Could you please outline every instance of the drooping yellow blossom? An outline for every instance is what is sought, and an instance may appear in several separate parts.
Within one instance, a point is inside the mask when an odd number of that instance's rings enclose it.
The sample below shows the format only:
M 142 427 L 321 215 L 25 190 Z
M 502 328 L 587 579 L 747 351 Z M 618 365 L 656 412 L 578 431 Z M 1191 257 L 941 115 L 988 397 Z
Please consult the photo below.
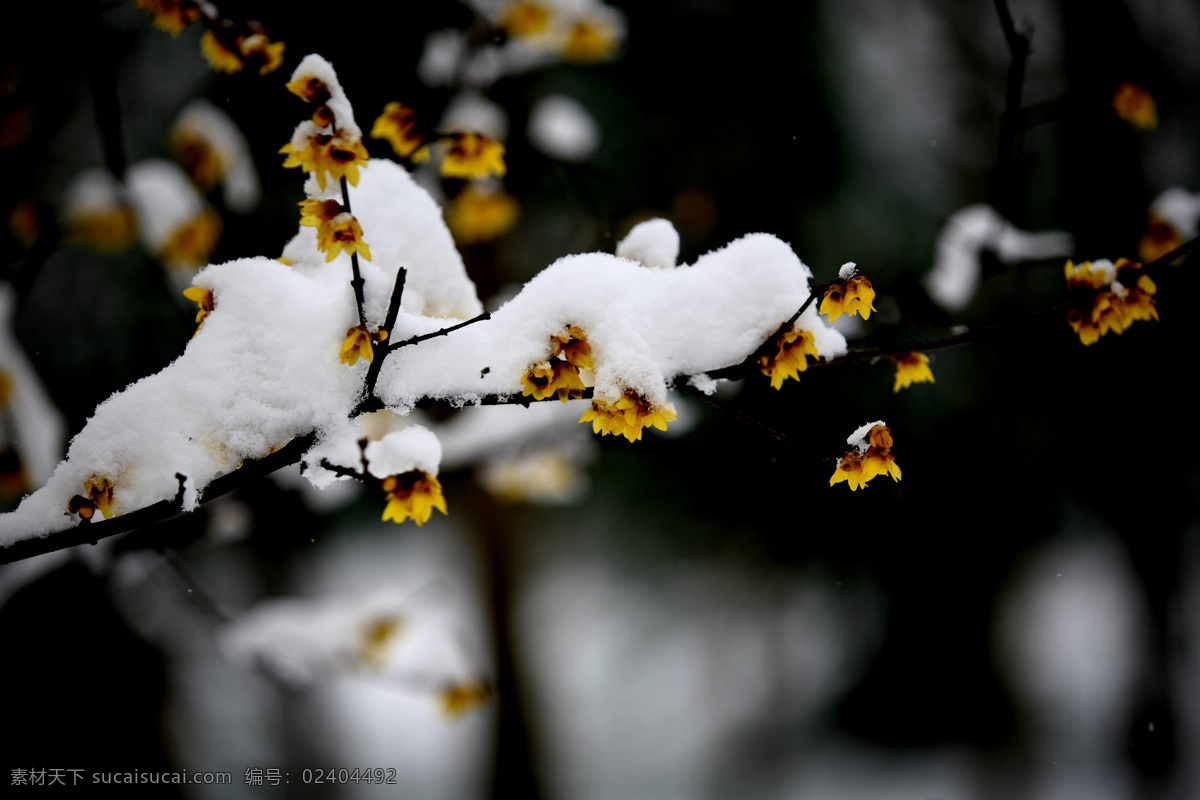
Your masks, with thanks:
M 553 356 L 560 356 L 580 369 L 589 369 L 593 368 L 592 350 L 582 329 L 576 326 L 568 325 L 561 331 L 552 336 L 552 343 L 554 347 Z
M 63 220 L 64 231 L 70 240 L 91 248 L 99 252 L 117 252 L 127 249 L 136 243 L 138 228 L 136 216 L 131 208 L 125 205 L 114 205 L 107 208 L 88 209 L 74 213 Z
M 580 399 L 585 386 L 580 377 L 578 367 L 566 360 L 556 360 L 531 367 L 522 378 L 523 396 L 532 396 L 536 400 L 542 400 L 556 395 L 564 403 L 571 399 Z
M 762 373 L 770 378 L 772 387 L 777 390 L 781 388 L 785 379 L 799 380 L 799 373 L 807 370 L 807 356 L 811 355 L 815 359 L 819 357 L 812 332 L 794 328 L 787 331 L 776 340 L 776 353 L 760 356 L 759 363 Z
M 372 343 L 373 338 L 368 330 L 362 325 L 358 325 L 349 329 L 341 349 L 340 358 L 341 363 L 353 366 L 361 356 L 368 362 L 372 362 L 374 354 Z
M 611 22 L 600 17 L 577 19 L 570 27 L 563 49 L 563 57 L 568 60 L 586 63 L 606 60 L 615 54 L 619 41 L 617 31 Z
M 478 681 L 469 683 L 455 684 L 445 687 L 439 694 L 439 703 L 443 716 L 451 720 L 457 719 L 486 703 L 492 697 L 492 689 L 486 681 Z
M 232 74 L 241 71 L 244 66 L 243 62 L 237 50 L 226 46 L 211 29 L 203 34 L 200 44 L 201 51 L 212 69 L 221 72 Z
M 1146 229 L 1139 241 L 1138 250 L 1138 257 L 1145 263 L 1153 262 L 1171 252 L 1185 243 L 1183 236 L 1179 233 L 1173 225 L 1155 214 L 1151 214 L 1148 218 Z
M 112 508 L 114 500 L 112 483 L 108 479 L 103 477 L 94 476 L 85 481 L 85 494 L 95 508 L 100 510 L 105 519 L 111 519 L 113 515 Z
M 284 85 L 286 89 L 306 102 L 318 105 L 323 105 L 330 99 L 331 94 L 326 84 L 320 79 L 314 76 L 300 78 Z
M 1136 321 L 1159 320 L 1154 298 L 1157 288 L 1150 276 L 1138 272 L 1142 265 L 1122 258 L 1115 265 L 1107 262 L 1085 262 L 1077 266 L 1067 261 L 1065 273 L 1072 295 L 1067 313 L 1067 321 L 1085 346 L 1089 346 L 1111 331 L 1121 335 Z
M 179 128 L 172 133 L 168 142 L 168 148 L 175 159 L 184 169 L 190 179 L 202 193 L 209 193 L 221 180 L 225 169 L 219 154 L 209 141 L 187 129 Z
M 388 102 L 381 115 L 375 120 L 370 133 L 371 138 L 381 138 L 389 142 L 398 156 L 407 158 L 424 143 L 424 137 L 417 131 L 416 124 L 417 110 L 405 106 L 398 102 Z
M 359 168 L 367 165 L 369 155 L 360 140 L 350 138 L 339 132 L 335 135 L 327 134 L 314 130 L 302 147 L 295 148 L 290 141 L 278 151 L 288 155 L 284 162 L 283 167 L 299 167 L 308 172 L 314 173 L 321 189 L 325 189 L 327 175 L 338 182 L 344 175 L 352 186 L 357 186 L 359 179 Z
M 929 358 L 923 353 L 913 351 L 903 355 L 891 357 L 896 367 L 896 372 L 893 390 L 896 394 L 903 388 L 907 388 L 914 383 L 935 382 L 929 363 Z
M 1112 102 L 1114 110 L 1118 117 L 1133 127 L 1142 130 L 1154 130 L 1158 125 L 1158 118 L 1155 101 L 1151 95 L 1142 87 L 1128 81 L 1120 84 L 1116 90 Z
M 659 430 L 667 430 L 667 422 L 676 420 L 674 408 L 669 404 L 659 407 L 653 407 L 633 389 L 627 389 L 615 403 L 610 404 L 602 400 L 594 400 L 591 406 L 580 419 L 580 423 L 592 421 L 594 432 L 603 435 L 625 436 L 630 442 L 640 440 L 643 429 L 652 425 Z
M 363 628 L 358 655 L 363 664 L 375 671 L 382 670 L 386 665 L 396 644 L 403 634 L 405 623 L 404 618 L 397 614 L 387 614 L 371 620 Z
M 901 478 L 901 472 L 890 451 L 893 443 L 889 428 L 883 425 L 875 425 L 869 430 L 868 437 L 870 445 L 862 459 L 862 481 L 864 485 L 877 475 L 887 474 L 897 483 Z
M 1086 261 L 1076 265 L 1069 259 L 1065 264 L 1064 272 L 1069 288 L 1075 288 L 1083 286 L 1098 290 L 1107 286 L 1114 277 L 1098 263 L 1094 268 L 1091 261 Z
M 213 294 L 211 290 L 196 286 L 192 286 L 182 292 L 185 297 L 198 305 L 198 311 L 194 320 L 198 324 L 197 333 L 207 316 L 214 310 L 214 301 Z
M 220 215 L 211 207 L 177 228 L 171 235 L 156 255 L 161 262 L 175 269 L 188 270 L 207 264 L 212 253 L 221 235 L 223 227 Z
M 851 490 L 856 492 L 858 488 L 866 486 L 866 482 L 863 478 L 862 459 L 856 452 L 852 451 L 845 454 L 841 459 L 838 466 L 830 480 L 830 486 L 843 482 L 848 482 Z
M 358 253 L 364 260 L 371 261 L 371 255 L 368 247 L 363 238 L 363 232 L 360 224 L 355 217 L 347 212 L 343 212 L 329 221 L 328 240 L 328 248 L 326 252 L 326 262 L 333 261 L 341 251 L 351 255 Z
M 169 33 L 173 36 L 178 36 L 187 25 L 199 19 L 201 12 L 198 4 L 192 0 L 135 0 L 135 6 L 152 17 L 152 23 L 155 28 Z
M 411 470 L 404 473 L 387 477 L 382 482 L 382 486 L 387 495 L 388 501 L 382 516 L 383 521 L 393 521 L 399 524 L 411 517 L 420 527 L 429 520 L 435 508 L 447 515 L 447 510 L 440 483 L 437 478 L 421 470 Z
M 456 241 L 466 244 L 492 240 L 511 229 L 515 224 L 519 214 L 519 206 L 515 198 L 503 190 L 485 192 L 469 184 L 446 205 L 446 221 Z
M 339 201 L 333 200 L 308 199 L 300 202 L 301 210 L 301 216 L 300 225 L 317 228 L 318 248 L 321 252 L 326 252 L 332 244 L 332 221 L 343 213 L 343 207 Z
M 251 23 L 245 32 L 235 33 L 225 28 L 220 36 L 211 28 L 201 37 L 201 51 L 214 70 L 232 74 L 240 71 L 246 67 L 256 68 L 260 76 L 273 71 L 283 64 L 284 42 L 272 42 L 261 28 Z
M 509 3 L 500 13 L 500 25 L 509 35 L 518 38 L 536 35 L 544 32 L 549 28 L 551 20 L 551 11 L 546 5 L 530 0 L 519 0 Z
M 449 144 L 441 168 L 441 173 L 444 177 L 470 179 L 484 178 L 490 175 L 502 178 L 506 173 L 506 166 L 504 160 L 505 149 L 503 144 L 483 134 L 472 132 L 454 132 L 445 137 Z
M 860 314 L 864 320 L 869 318 L 871 312 L 876 311 L 873 305 L 875 294 L 871 282 L 863 276 L 856 275 L 843 282 L 836 282 L 826 290 L 818 313 L 826 314 L 831 323 L 844 313 L 849 315 Z
M 830 487 L 842 482 L 847 482 L 852 492 L 864 488 L 876 475 L 887 474 L 897 483 L 901 478 L 901 471 L 890 451 L 893 443 L 889 427 L 878 424 L 871 427 L 868 433 L 867 440 L 842 456 L 836 469 L 830 480 Z

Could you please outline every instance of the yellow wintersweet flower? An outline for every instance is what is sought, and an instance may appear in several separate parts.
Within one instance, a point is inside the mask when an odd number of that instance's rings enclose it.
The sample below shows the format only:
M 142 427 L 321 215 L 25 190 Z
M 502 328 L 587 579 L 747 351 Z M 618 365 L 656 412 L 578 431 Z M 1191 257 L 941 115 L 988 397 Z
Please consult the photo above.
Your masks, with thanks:
M 376 671 L 383 670 L 397 641 L 401 638 L 405 625 L 404 618 L 396 614 L 388 614 L 372 620 L 364 627 L 358 653 L 360 660 L 369 668 Z
M 135 6 L 152 17 L 152 24 L 155 28 L 170 33 L 173 37 L 177 37 L 187 25 L 199 19 L 201 12 L 198 4 L 192 0 L 135 0 Z
M 818 358 L 814 337 L 811 331 L 792 328 L 776 340 L 777 353 L 760 356 L 759 363 L 762 373 L 771 379 L 771 386 L 777 390 L 781 388 L 785 379 L 793 379 L 798 380 L 800 372 L 807 371 L 807 355 Z
M 407 158 L 424 143 L 424 137 L 417 132 L 416 123 L 417 111 L 398 102 L 388 102 L 381 115 L 375 120 L 370 134 L 371 138 L 381 138 L 389 142 L 399 157 Z
M 1138 272 L 1142 265 L 1122 258 L 1114 264 L 1099 261 L 1094 267 L 1089 261 L 1075 267 L 1068 261 L 1066 271 L 1067 283 L 1073 294 L 1067 314 L 1068 323 L 1080 338 L 1082 344 L 1089 346 L 1111 331 L 1120 335 L 1136 321 L 1159 320 L 1154 298 L 1157 288 L 1150 276 Z
M 859 444 L 852 450 L 843 455 L 830 481 L 830 486 L 847 481 L 852 491 L 865 487 L 874 477 L 886 473 L 897 483 L 901 478 L 901 471 L 890 451 L 893 441 L 889 428 L 881 423 L 871 427 L 867 435 L 867 441 Z
M 571 399 L 579 399 L 585 387 L 580 377 L 578 368 L 568 361 L 557 360 L 552 362 L 544 362 L 529 369 L 522 379 L 523 389 L 522 396 L 532 396 L 536 400 L 542 400 L 556 395 L 564 403 Z
M 388 497 L 388 501 L 382 516 L 383 521 L 393 521 L 399 524 L 411 517 L 420 527 L 429 520 L 435 508 L 447 515 L 447 510 L 440 483 L 437 478 L 421 470 L 411 470 L 404 473 L 387 477 L 382 482 L 382 486 Z
M 306 102 L 318 105 L 323 105 L 330 99 L 331 94 L 326 84 L 320 79 L 314 76 L 300 78 L 284 85 L 286 89 Z
M 1155 214 L 1151 214 L 1148 219 L 1146 229 L 1139 241 L 1138 250 L 1138 257 L 1144 262 L 1153 262 L 1171 252 L 1185 243 L 1183 236 L 1177 231 L 1173 225 Z
M 518 0 L 509 4 L 500 13 L 500 25 L 509 35 L 518 38 L 536 35 L 545 31 L 549 28 L 551 19 L 551 11 L 546 5 L 530 0 Z
M 185 128 L 178 128 L 172 132 L 168 142 L 168 148 L 175 159 L 184 169 L 190 179 L 202 193 L 209 193 L 221 180 L 225 169 L 219 154 L 208 140 Z
M 456 240 L 464 245 L 493 239 L 510 230 L 515 224 L 519 214 L 519 207 L 515 198 L 502 190 L 488 192 L 482 191 L 473 185 L 468 185 L 446 205 L 446 222 Z
M 1149 275 L 1142 274 L 1138 278 L 1134 285 L 1123 300 L 1125 315 L 1128 325 L 1135 321 L 1159 320 L 1158 314 L 1153 297 L 1156 293 L 1157 287 Z
M 108 479 L 103 477 L 94 476 L 85 481 L 85 494 L 95 508 L 100 510 L 106 520 L 113 517 L 112 507 L 114 500 L 112 483 Z
M 349 329 L 341 349 L 340 358 L 341 363 L 353 366 L 360 357 L 371 363 L 373 359 L 372 335 L 363 325 L 358 325 Z
M 211 28 L 201 37 L 201 51 L 214 70 L 231 74 L 238 72 L 248 66 L 256 68 L 260 76 L 273 71 L 283 64 L 284 42 L 272 42 L 260 26 L 250 22 L 246 32 L 234 33 L 230 28 L 223 28 L 220 36 Z
M 1091 261 L 1086 261 L 1076 265 L 1068 259 L 1064 270 L 1069 289 L 1084 286 L 1099 290 L 1105 287 L 1112 281 L 1112 276 L 1104 269 L 1099 266 L 1093 269 Z
M 214 209 L 208 208 L 203 212 L 177 228 L 155 256 L 162 262 L 173 268 L 187 270 L 207 264 L 210 256 L 220 238 L 223 227 L 220 215 Z
M 321 252 L 326 252 L 332 242 L 332 223 L 343 211 L 343 207 L 339 201 L 331 200 L 309 199 L 300 202 L 301 210 L 301 216 L 300 225 L 317 228 L 318 248 Z
M 370 262 L 371 256 L 368 246 L 363 240 L 363 233 L 360 222 L 346 211 L 334 217 L 329 223 L 328 236 L 328 248 L 326 252 L 326 259 L 327 263 L 335 259 L 343 251 L 351 255 L 358 253 L 364 259 Z
M 831 323 L 844 313 L 849 315 L 860 314 L 864 320 L 869 319 L 870 313 L 876 310 L 873 305 L 875 295 L 871 282 L 863 276 L 856 275 L 843 282 L 836 282 L 826 290 L 818 313 L 826 314 Z
M 587 63 L 600 61 L 610 58 L 615 54 L 619 41 L 617 31 L 611 22 L 601 17 L 578 19 L 570 28 L 563 49 L 563 56 L 568 60 Z
M 659 430 L 667 430 L 667 422 L 676 420 L 674 409 L 670 404 L 657 408 L 653 407 L 638 393 L 630 388 L 614 403 L 610 404 L 602 400 L 594 400 L 591 406 L 580 419 L 580 423 L 592 421 L 594 432 L 603 435 L 625 436 L 631 443 L 640 440 L 643 429 L 652 425 Z
M 925 354 L 915 351 L 899 356 L 891 357 L 896 366 L 896 373 L 893 391 L 897 393 L 903 388 L 907 388 L 914 383 L 928 382 L 933 383 L 935 379 L 929 366 L 929 359 Z
M 359 179 L 359 167 L 365 167 L 370 157 L 360 140 L 347 138 L 341 131 L 335 135 L 320 133 L 317 128 L 300 148 L 295 148 L 290 141 L 278 151 L 288 155 L 284 162 L 283 167 L 300 167 L 307 172 L 314 173 L 321 189 L 325 190 L 327 173 L 335 182 L 345 176 L 352 186 L 357 186 Z
M 1114 94 L 1112 105 L 1118 117 L 1133 127 L 1142 130 L 1154 130 L 1158 125 L 1158 119 L 1155 100 L 1144 88 L 1127 81 L 1119 85 Z
M 475 179 L 490 176 L 503 177 L 506 173 L 506 166 L 504 160 L 505 149 L 503 144 L 483 134 L 471 132 L 454 132 L 445 137 L 449 144 L 441 168 L 442 177 L 453 178 Z
M 132 209 L 126 205 L 115 205 L 100 209 L 88 209 L 74 213 L 63 220 L 64 230 L 69 239 L 100 252 L 118 252 L 134 245 L 137 240 L 138 225 L 136 217 Z
M 244 66 L 242 59 L 236 48 L 230 48 L 210 29 L 203 34 L 200 44 L 202 53 L 208 62 L 211 68 L 219 72 L 231 74 L 241 71 Z
M 446 687 L 439 694 L 440 707 L 443 715 L 448 719 L 456 719 L 486 703 L 492 697 L 492 689 L 486 681 L 478 681 L 470 683 L 454 684 Z
M 866 482 L 863 478 L 862 458 L 852 450 L 844 455 L 830 480 L 830 486 L 843 482 L 848 482 L 851 490 L 856 492 L 859 487 L 865 487 Z
M 197 333 L 207 316 L 213 311 L 215 306 L 213 294 L 211 290 L 196 286 L 192 286 L 182 292 L 185 297 L 198 305 L 198 311 L 194 320 L 198 324 Z
M 552 336 L 552 343 L 554 347 L 553 356 L 560 356 L 580 369 L 589 369 L 593 368 L 592 350 L 581 328 L 569 325 L 565 329 Z

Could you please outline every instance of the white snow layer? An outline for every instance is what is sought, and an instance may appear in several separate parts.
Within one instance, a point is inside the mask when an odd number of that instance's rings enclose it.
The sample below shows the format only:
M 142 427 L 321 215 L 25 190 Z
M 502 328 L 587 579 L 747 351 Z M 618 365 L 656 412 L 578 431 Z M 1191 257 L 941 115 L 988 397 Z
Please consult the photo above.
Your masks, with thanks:
M 248 213 L 258 205 L 261 193 L 258 175 L 247 141 L 233 120 L 221 109 L 205 99 L 199 98 L 188 104 L 181 112 L 172 127 L 172 134 L 182 133 L 194 136 L 203 141 L 216 152 L 222 168 L 223 198 L 229 208 L 238 213 Z
M 1167 222 L 1186 240 L 1196 237 L 1200 215 L 1200 193 L 1192 194 L 1179 187 L 1170 187 L 1158 195 L 1149 207 L 1149 212 Z
M 422 396 L 468 403 L 480 395 L 518 393 L 526 370 L 551 356 L 551 336 L 569 326 L 581 328 L 592 348 L 595 365 L 595 396 L 613 403 L 628 389 L 634 389 L 653 405 L 665 404 L 667 383 L 677 376 L 704 372 L 741 362 L 802 305 L 809 293 L 810 271 L 784 242 L 768 234 L 751 234 L 700 258 L 694 265 L 673 270 L 653 270 L 604 252 L 561 257 L 486 321 L 396 352 L 382 369 L 378 393 L 390 407 L 411 408 Z M 845 353 L 845 337 L 820 321 L 812 305 L 796 324 L 813 332 L 818 352 L 825 358 Z M 402 336 L 427 332 L 429 323 L 401 315 Z
M 1070 256 L 1075 245 L 1070 234 L 1058 231 L 1031 233 L 1017 229 L 986 204 L 978 204 L 961 209 L 949 218 L 939 235 L 935 247 L 934 269 L 926 275 L 924 283 L 931 298 L 948 311 L 961 311 L 970 303 L 980 283 L 982 267 L 980 257 L 983 250 L 990 249 L 1002 263 L 1010 264 L 1022 261 Z
M 138 381 L 99 406 L 45 486 L 0 520 L 0 545 L 74 526 L 77 520 L 66 507 L 92 477 L 112 482 L 115 513 L 122 514 L 177 495 L 176 472 L 186 476 L 184 508 L 195 509 L 208 482 L 313 430 L 326 439 L 358 435 L 347 419 L 361 397 L 368 363 L 340 364 L 339 352 L 348 330 L 357 320 L 346 255 L 328 264 L 316 249 L 312 228 L 304 228 L 286 249 L 291 266 L 261 256 L 206 267 L 193 282 L 213 292 L 214 310 L 177 360 L 157 374 Z M 666 405 L 669 381 L 741 362 L 798 309 L 809 295 L 810 271 L 783 241 L 766 234 L 752 234 L 678 269 L 660 270 L 601 252 L 559 258 L 489 319 L 393 352 L 383 364 L 377 392 L 386 405 L 404 414 L 424 397 L 462 406 L 490 393 L 519 394 L 526 370 L 551 356 L 551 336 L 570 325 L 582 328 L 593 352 L 596 397 L 612 402 L 632 388 L 655 406 Z M 351 199 L 375 260 L 363 263 L 368 325 L 382 325 L 398 267 L 410 270 L 403 307 L 389 343 L 445 328 L 445 315 L 469 316 L 481 307 L 435 204 L 400 167 L 387 161 L 372 161 Z M 435 472 L 441 451 L 434 436 L 413 427 L 372 453 L 380 468 L 413 466 Z M 847 351 L 843 336 L 823 323 L 812 306 L 796 324 L 813 332 L 818 353 L 829 358 Z
M 551 95 L 539 100 L 531 111 L 528 129 L 529 139 L 540 151 L 553 158 L 573 162 L 584 161 L 591 157 L 599 146 L 601 137 L 599 127 L 587 109 L 577 101 L 565 95 Z
M 616 250 L 617 256 L 639 262 L 645 266 L 669 269 L 675 267 L 680 247 L 680 237 L 673 225 L 667 219 L 656 218 L 637 223 L 618 244 Z

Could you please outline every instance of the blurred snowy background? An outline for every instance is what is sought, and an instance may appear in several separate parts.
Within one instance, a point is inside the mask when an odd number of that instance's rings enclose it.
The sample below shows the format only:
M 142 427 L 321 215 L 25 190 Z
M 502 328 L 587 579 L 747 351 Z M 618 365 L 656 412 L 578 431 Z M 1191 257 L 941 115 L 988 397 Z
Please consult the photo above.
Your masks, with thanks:
M 688 398 L 677 398 L 681 422 L 632 446 L 574 425 L 582 406 L 427 413 L 447 450 L 442 476 L 450 512 L 421 528 L 380 522 L 381 499 L 366 492 L 314 495 L 290 472 L 222 500 L 186 519 L 90 547 L 0 567 L 2 674 L 10 732 L 0 782 L 19 769 L 231 771 L 232 787 L 178 786 L 180 797 L 717 798 L 1172 799 L 1200 795 L 1200 471 L 1190 454 L 1193 264 L 1158 280 L 1161 320 L 1083 349 L 1061 316 L 1034 319 L 1000 340 L 935 353 L 935 382 L 894 394 L 887 363 L 815 370 L 779 393 L 754 380 L 722 392 L 720 401 L 770 423 L 804 448 L 789 447 Z M 199 97 L 224 113 L 243 133 L 259 196 L 208 194 L 222 225 L 210 260 L 278 254 L 297 227 L 301 180 L 277 152 L 304 111 L 282 86 L 303 54 L 319 52 L 334 64 L 364 126 L 393 99 L 449 124 L 464 119 L 504 136 L 517 219 L 508 233 L 461 246 L 471 276 L 491 306 L 562 254 L 613 249 L 636 221 L 663 216 L 679 231 L 681 264 L 750 231 L 781 236 L 823 281 L 854 260 L 875 283 L 878 309 L 854 345 L 892 344 L 1030 314 L 1062 300 L 1061 258 L 1135 258 L 1153 200 L 1170 187 L 1200 192 L 1200 11 L 1191 0 L 1011 1 L 1016 26 L 1032 37 L 1022 99 L 1039 113 L 1011 170 L 996 175 L 1009 55 L 993 3 L 982 0 L 815 0 L 781 5 L 710 0 L 609 3 L 622 33 L 612 57 L 588 64 L 551 60 L 462 91 L 446 84 L 447 32 L 467 30 L 475 12 L 458 2 L 389 8 L 246 1 L 220 10 L 258 21 L 287 46 L 283 68 L 266 76 L 214 74 L 200 57 L 198 26 L 172 39 L 126 2 L 10 6 L 1 32 L 3 208 L 13 234 L 1 245 L 15 300 L 0 367 L 18 377 L 25 359 L 49 398 L 28 402 L 20 378 L 2 420 L 6 443 L 32 480 L 104 397 L 173 360 L 191 336 L 194 318 L 154 243 L 102 251 L 54 234 L 75 204 L 105 191 L 75 183 L 86 169 L 105 166 L 105 115 L 117 109 L 127 163 L 169 157 L 172 124 Z M 938 305 L 924 288 L 960 210 L 990 201 L 1017 230 L 1056 233 L 1046 262 L 1011 264 L 1002 243 L 960 239 L 982 282 L 963 303 Z M 889 421 L 904 481 L 852 494 L 826 484 L 847 432 L 878 417 Z M 1124 80 L 1144 86 L 1158 102 L 1158 128 L 1138 131 L 1113 115 L 1112 92 Z M 303 769 L 395 768 L 398 784 L 303 785 Z M 446 714 L 446 691 L 486 681 L 494 697 L 458 716 Z M 38 209 L 41 245 L 21 242 L 18 207 Z M 287 771 L 288 786 L 246 786 L 247 769 Z M 462 188 L 424 176 L 443 202 Z

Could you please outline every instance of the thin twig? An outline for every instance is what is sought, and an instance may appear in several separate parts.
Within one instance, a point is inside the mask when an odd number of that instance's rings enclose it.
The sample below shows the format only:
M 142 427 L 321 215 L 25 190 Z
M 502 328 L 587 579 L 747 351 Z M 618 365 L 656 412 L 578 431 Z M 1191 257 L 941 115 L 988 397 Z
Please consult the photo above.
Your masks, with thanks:
M 1003 33 L 1010 53 L 1010 59 L 1006 80 L 1005 107 L 1000 119 L 1000 132 L 995 171 L 993 175 L 992 204 L 1004 218 L 1013 219 L 1015 184 L 1014 168 L 1020 152 L 1023 127 L 1022 104 L 1023 85 L 1030 46 L 1029 34 L 1017 31 L 1006 0 L 994 0 Z
M 365 314 L 364 280 L 361 276 L 357 248 L 351 254 L 352 271 L 353 277 L 351 283 L 354 294 L 359 323 L 365 330 L 367 326 Z M 350 198 L 347 178 L 343 174 L 340 180 L 340 184 L 342 195 L 342 205 L 346 213 L 351 214 Z
M 392 338 L 401 303 L 406 282 L 407 269 L 401 266 L 397 273 L 390 301 L 389 307 L 382 331 L 386 332 L 387 338 L 383 340 L 385 347 L 377 348 L 381 351 L 375 354 L 369 366 L 365 380 L 365 396 L 369 398 L 374 397 L 376 386 L 383 362 L 390 350 L 386 347 L 386 342 Z

